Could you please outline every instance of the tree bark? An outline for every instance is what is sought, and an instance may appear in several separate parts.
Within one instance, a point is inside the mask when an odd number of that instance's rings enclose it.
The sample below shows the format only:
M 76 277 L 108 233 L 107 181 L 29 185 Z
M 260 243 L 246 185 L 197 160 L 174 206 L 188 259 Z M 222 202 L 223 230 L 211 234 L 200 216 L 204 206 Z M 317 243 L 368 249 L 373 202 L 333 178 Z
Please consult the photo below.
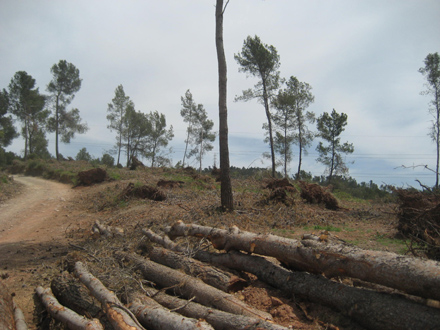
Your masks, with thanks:
M 129 308 L 136 316 L 144 326 L 150 329 L 179 330 L 213 330 L 214 328 L 204 320 L 185 317 L 176 313 L 170 311 L 151 298 L 138 294 L 134 294 L 130 296 L 131 301 Z
M 180 221 L 167 228 L 167 232 L 170 238 L 181 236 L 195 236 L 208 238 L 216 249 L 228 251 L 232 250 L 243 251 L 274 257 L 293 269 L 302 270 L 314 273 L 324 273 L 327 277 L 344 276 L 356 278 L 398 289 L 413 295 L 431 299 L 440 300 L 440 263 L 435 261 L 403 256 L 387 252 L 364 250 L 351 246 L 339 244 L 327 244 L 311 240 L 301 240 L 289 239 L 268 234 L 257 234 L 241 231 L 236 227 L 225 230 L 210 227 L 194 225 L 186 225 Z
M 0 282 L 0 329 L 3 330 L 11 329 L 15 329 L 15 323 L 13 305 L 12 296 L 7 288 L 4 284 Z
M 227 68 L 223 43 L 223 17 L 228 1 L 227 2 L 225 8 L 223 5 L 223 0 L 216 0 L 216 10 L 215 14 L 216 18 L 216 28 L 215 37 L 218 63 L 219 85 L 219 138 L 221 181 L 221 205 L 223 210 L 231 212 L 234 208 L 233 203 L 232 184 L 231 186 L 228 138 L 227 105 Z
M 74 274 L 90 291 L 95 298 L 99 300 L 104 311 L 109 321 L 115 330 L 145 330 L 140 325 L 136 319 L 132 317 L 131 313 L 128 313 L 125 308 L 113 292 L 109 291 L 98 279 L 91 274 L 81 262 L 76 262 L 75 267 Z
M 100 323 L 97 319 L 88 319 L 77 314 L 73 311 L 61 305 L 51 294 L 49 289 L 45 289 L 40 286 L 36 287 L 36 292 L 40 298 L 43 304 L 51 315 L 54 318 L 60 321 L 66 325 L 69 329 L 76 330 L 102 330 L 104 329 Z
M 240 300 L 229 294 L 219 290 L 204 283 L 200 280 L 184 274 L 178 271 L 143 258 L 135 254 L 121 253 L 115 255 L 121 260 L 125 260 L 133 262 L 142 273 L 145 278 L 165 288 L 173 288 L 175 292 L 189 299 L 194 298 L 195 301 L 207 306 L 211 306 L 224 311 L 240 315 L 245 315 L 259 318 L 265 320 L 272 320 L 271 315 L 251 307 Z
M 288 328 L 275 324 L 269 321 L 264 321 L 258 318 L 254 318 L 249 316 L 239 315 L 229 313 L 205 306 L 194 302 L 190 302 L 173 296 L 168 295 L 152 288 L 146 288 L 145 293 L 150 296 L 156 301 L 167 308 L 175 310 L 180 314 L 193 318 L 206 320 L 210 324 L 217 330 L 233 330 L 254 329 L 277 330 L 287 330 Z
M 222 254 L 204 254 L 204 261 L 214 264 L 251 273 L 255 275 L 261 280 L 288 293 L 330 307 L 351 318 L 358 323 L 368 329 L 387 329 L 391 330 L 402 329 L 434 329 L 440 322 L 440 313 L 438 309 L 419 304 L 397 295 L 384 294 L 369 290 L 351 287 L 328 279 L 320 275 L 309 274 L 304 272 L 293 272 L 274 264 L 263 257 L 246 255 L 236 251 Z
M 201 280 L 205 283 L 225 292 L 235 292 L 241 290 L 247 286 L 247 282 L 237 276 L 206 264 L 192 258 L 189 258 L 181 254 L 162 248 L 153 248 L 149 253 L 149 258 L 153 261 L 174 269 L 182 269 L 185 273 Z

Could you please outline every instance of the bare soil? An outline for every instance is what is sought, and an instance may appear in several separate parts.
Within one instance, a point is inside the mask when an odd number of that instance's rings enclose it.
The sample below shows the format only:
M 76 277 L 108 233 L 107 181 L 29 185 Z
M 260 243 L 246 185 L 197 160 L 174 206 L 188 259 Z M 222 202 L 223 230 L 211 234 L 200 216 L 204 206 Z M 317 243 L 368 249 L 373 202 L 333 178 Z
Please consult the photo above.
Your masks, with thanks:
M 214 182 L 203 177 L 191 182 L 185 182 L 185 188 L 166 189 L 167 200 L 163 202 L 147 200 L 132 200 L 116 201 L 115 199 L 132 180 L 107 182 L 89 187 L 78 187 L 73 189 L 68 185 L 31 177 L 16 176 L 14 180 L 24 186 L 21 193 L 0 203 L 0 277 L 15 296 L 14 300 L 24 311 L 30 329 L 37 329 L 38 317 L 35 313 L 33 294 L 37 285 L 48 287 L 53 276 L 65 270 L 64 262 L 67 255 L 83 242 L 93 239 L 89 230 L 96 219 L 109 225 L 121 227 L 127 231 L 142 227 L 158 230 L 178 220 L 222 227 L 236 225 L 243 229 L 256 232 L 269 231 L 274 234 L 299 239 L 302 234 L 329 230 L 332 235 L 363 248 L 385 250 L 401 253 L 405 248 L 404 243 L 393 239 L 396 225 L 395 205 L 352 202 L 342 202 L 343 210 L 331 211 L 319 205 L 309 205 L 299 200 L 292 206 L 256 203 L 265 198 L 260 191 L 255 191 L 254 182 L 234 182 L 236 192 L 234 197 L 238 208 L 232 215 L 220 215 L 216 209 L 218 202 L 218 188 Z M 331 311 L 306 302 L 294 301 L 256 281 L 254 285 L 239 293 L 244 301 L 271 312 L 279 323 L 297 329 L 332 329 L 331 323 L 337 323 L 340 329 L 362 329 L 346 320 L 340 320 L 338 315 L 333 315 Z M 165 173 L 152 176 L 142 176 L 142 182 L 154 186 Z M 326 319 L 328 323 L 317 322 L 317 318 Z

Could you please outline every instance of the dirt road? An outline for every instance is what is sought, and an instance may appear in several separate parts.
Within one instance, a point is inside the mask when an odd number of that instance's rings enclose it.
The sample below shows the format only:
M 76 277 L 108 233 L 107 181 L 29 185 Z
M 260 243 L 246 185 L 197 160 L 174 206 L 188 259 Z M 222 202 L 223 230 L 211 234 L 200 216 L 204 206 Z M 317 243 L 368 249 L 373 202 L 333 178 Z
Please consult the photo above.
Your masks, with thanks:
M 53 269 L 62 256 L 66 254 L 68 250 L 65 234 L 66 230 L 75 220 L 69 201 L 76 194 L 71 186 L 33 177 L 15 176 L 15 180 L 25 185 L 25 188 L 21 194 L 0 205 L 0 276 L 2 280 L 8 287 L 11 293 L 15 293 L 15 300 L 24 311 L 30 329 L 34 328 L 32 320 L 33 304 L 33 291 L 36 285 L 44 285 L 46 272 Z
M 59 238 L 61 233 L 63 233 L 64 221 L 58 218 L 57 214 L 72 194 L 72 189 L 67 185 L 54 182 L 33 177 L 15 176 L 15 180 L 25 185 L 25 189 L 23 193 L 9 200 L 0 206 L 0 244 L 22 242 L 28 243 L 34 241 L 47 241 L 55 238 Z

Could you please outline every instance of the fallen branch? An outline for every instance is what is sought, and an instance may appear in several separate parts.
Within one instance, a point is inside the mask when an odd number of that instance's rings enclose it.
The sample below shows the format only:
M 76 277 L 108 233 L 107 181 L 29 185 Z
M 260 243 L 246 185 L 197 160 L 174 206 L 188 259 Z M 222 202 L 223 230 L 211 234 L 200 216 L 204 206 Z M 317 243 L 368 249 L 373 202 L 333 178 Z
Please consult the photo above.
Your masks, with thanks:
M 172 312 L 161 305 L 151 298 L 138 294 L 130 296 L 131 301 L 129 308 L 136 316 L 145 327 L 153 329 L 182 330 L 213 330 L 212 326 L 203 320 L 197 320 L 193 318 L 189 318 Z
M 61 322 L 66 325 L 69 329 L 76 330 L 102 330 L 104 329 L 101 324 L 97 319 L 88 319 L 75 313 L 75 312 L 61 305 L 51 293 L 49 289 L 45 289 L 39 285 L 36 289 L 36 293 L 40 298 L 43 304 L 46 308 L 53 318 Z
M 352 277 L 398 289 L 421 297 L 440 300 L 440 263 L 430 260 L 424 260 L 387 252 L 363 250 L 355 247 L 341 244 L 327 244 L 311 240 L 301 240 L 289 239 L 269 234 L 255 234 L 250 232 L 240 231 L 237 227 L 233 227 L 228 230 L 190 224 L 186 225 L 181 220 L 166 230 L 171 239 L 181 236 L 188 236 L 205 237 L 210 240 L 216 249 L 229 251 L 233 250 L 242 251 L 275 257 L 289 267 L 314 273 L 324 273 L 327 277 L 344 276 Z
M 145 278 L 165 288 L 172 287 L 180 294 L 188 299 L 194 296 L 196 301 L 204 305 L 213 307 L 221 310 L 240 315 L 245 315 L 259 318 L 265 320 L 272 320 L 271 315 L 251 307 L 233 296 L 208 285 L 204 283 L 200 280 L 184 274 L 178 271 L 143 258 L 133 253 L 131 254 L 119 252 L 115 254 L 120 261 L 126 260 L 133 262 L 142 273 Z
M 115 330 L 125 330 L 129 329 L 134 330 L 136 329 L 141 330 L 145 330 L 139 323 L 135 317 L 125 308 L 114 293 L 110 291 L 95 277 L 91 274 L 81 262 L 76 262 L 75 267 L 74 274 L 90 291 L 94 297 L 100 301 L 102 307 L 109 321 Z

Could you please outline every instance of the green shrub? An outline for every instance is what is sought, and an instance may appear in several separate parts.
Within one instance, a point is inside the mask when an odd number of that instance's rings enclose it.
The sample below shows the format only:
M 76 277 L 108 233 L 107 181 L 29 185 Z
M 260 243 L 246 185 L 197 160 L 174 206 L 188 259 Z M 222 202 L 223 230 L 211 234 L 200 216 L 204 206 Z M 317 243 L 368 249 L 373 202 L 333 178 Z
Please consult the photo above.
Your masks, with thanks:
M 109 167 L 113 167 L 114 166 L 115 158 L 110 155 L 106 153 L 106 154 L 103 155 L 101 159 L 101 164 L 105 165 Z
M 12 165 L 9 167 L 9 171 L 11 174 L 15 174 L 24 173 L 24 172 L 26 168 L 26 163 L 20 160 L 16 159 L 15 158 L 12 162 Z
M 25 175 L 38 176 L 42 176 L 45 170 L 45 165 L 42 161 L 37 159 L 34 159 L 29 161 L 28 160 L 25 171 Z

